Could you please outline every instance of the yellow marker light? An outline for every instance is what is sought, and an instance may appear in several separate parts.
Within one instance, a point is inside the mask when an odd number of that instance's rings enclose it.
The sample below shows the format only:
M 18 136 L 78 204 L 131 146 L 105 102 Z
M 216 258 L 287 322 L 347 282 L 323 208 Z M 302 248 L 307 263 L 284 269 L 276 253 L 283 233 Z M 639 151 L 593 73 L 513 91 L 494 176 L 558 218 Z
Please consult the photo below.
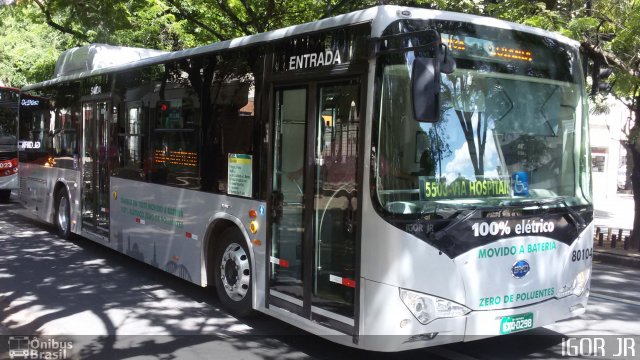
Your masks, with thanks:
M 115 201 L 116 199 L 117 201 L 117 192 L 115 191 L 114 190 L 112 194 Z
M 257 216 L 257 211 L 255 209 L 251 209 L 248 214 L 250 218 L 255 219 Z
M 254 220 L 249 223 L 249 229 L 253 235 L 254 234 L 257 233 L 259 228 L 259 225 L 257 221 Z

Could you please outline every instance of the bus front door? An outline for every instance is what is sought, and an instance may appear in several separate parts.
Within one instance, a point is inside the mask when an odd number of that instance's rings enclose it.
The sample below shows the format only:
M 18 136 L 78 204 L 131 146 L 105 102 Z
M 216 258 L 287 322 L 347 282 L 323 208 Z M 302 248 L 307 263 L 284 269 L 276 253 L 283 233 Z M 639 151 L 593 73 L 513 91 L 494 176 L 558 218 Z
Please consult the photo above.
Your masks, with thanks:
M 106 102 L 88 102 L 83 104 L 83 120 L 82 179 L 82 231 L 109 238 L 109 194 L 108 151 L 109 147 L 108 140 L 108 107 Z
M 299 315 L 304 315 L 303 304 L 303 267 L 304 263 L 303 250 L 305 231 L 304 210 L 304 164 L 307 109 L 307 96 L 308 92 L 306 88 L 279 89 L 275 93 L 273 177 L 273 220 L 272 224 L 270 295 L 272 301 Z
M 359 106 L 359 84 L 354 81 L 336 83 L 309 83 L 308 87 L 275 90 L 274 107 L 274 135 L 272 212 L 269 304 L 286 309 L 312 321 L 348 334 L 355 333 L 356 255 L 358 188 L 358 156 L 360 137 Z

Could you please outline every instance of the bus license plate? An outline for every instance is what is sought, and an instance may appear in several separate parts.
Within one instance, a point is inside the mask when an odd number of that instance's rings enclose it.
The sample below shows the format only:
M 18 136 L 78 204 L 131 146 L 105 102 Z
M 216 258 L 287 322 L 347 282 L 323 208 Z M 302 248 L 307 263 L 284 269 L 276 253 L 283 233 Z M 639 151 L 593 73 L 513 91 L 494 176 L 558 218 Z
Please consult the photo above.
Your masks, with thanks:
M 521 314 L 503 317 L 501 321 L 500 328 L 500 334 L 508 334 L 514 332 L 521 331 L 533 328 L 533 313 L 524 313 L 526 314 Z

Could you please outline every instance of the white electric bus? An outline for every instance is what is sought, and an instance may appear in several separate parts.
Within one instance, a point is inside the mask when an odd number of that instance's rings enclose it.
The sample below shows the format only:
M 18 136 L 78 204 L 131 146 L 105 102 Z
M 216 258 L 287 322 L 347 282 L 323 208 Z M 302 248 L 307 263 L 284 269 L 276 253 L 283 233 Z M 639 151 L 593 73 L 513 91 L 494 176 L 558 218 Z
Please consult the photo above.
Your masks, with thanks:
M 56 225 L 62 237 L 78 234 L 202 286 L 215 287 L 222 304 L 238 316 L 257 310 L 342 344 L 378 351 L 396 351 L 516 332 L 542 326 L 584 313 L 589 290 L 592 249 L 592 210 L 587 111 L 579 43 L 556 34 L 490 18 L 421 9 L 381 6 L 305 24 L 172 53 L 97 45 L 69 50 L 60 57 L 54 79 L 23 88 L 19 126 L 20 199 L 35 215 Z
M 15 88 L 4 87 L 0 86 L 0 203 L 6 202 L 10 199 L 11 191 L 18 188 L 18 179 L 17 134 L 18 112 L 19 90 Z

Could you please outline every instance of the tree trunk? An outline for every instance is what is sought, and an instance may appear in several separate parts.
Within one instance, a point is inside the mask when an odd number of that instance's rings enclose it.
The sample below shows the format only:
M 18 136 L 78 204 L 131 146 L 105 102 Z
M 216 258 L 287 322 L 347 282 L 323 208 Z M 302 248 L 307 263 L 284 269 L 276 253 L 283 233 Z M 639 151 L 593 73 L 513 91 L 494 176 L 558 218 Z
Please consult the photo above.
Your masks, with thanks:
M 640 216 L 638 216 L 640 213 L 640 138 L 636 135 L 640 133 L 640 104 L 638 101 L 640 97 L 636 97 L 636 105 L 634 113 L 635 117 L 635 122 L 633 127 L 630 132 L 630 138 L 635 140 L 627 147 L 628 152 L 627 156 L 631 156 L 632 158 L 633 165 L 631 177 L 631 183 L 634 201 L 634 216 L 633 229 L 631 237 L 631 246 L 637 249 L 640 245 Z
M 633 165 L 633 169 L 631 177 L 632 188 L 634 201 L 634 216 L 633 229 L 631 239 L 631 246 L 636 249 L 640 244 L 640 216 L 636 216 L 640 213 L 640 152 L 636 146 L 631 146 L 630 148 L 631 150 L 629 155 L 632 157 Z
M 633 165 L 633 158 L 628 148 L 629 147 L 624 146 L 625 150 L 627 151 L 626 156 L 626 170 L 625 175 L 624 190 L 631 190 L 631 179 L 633 171 L 634 166 Z

